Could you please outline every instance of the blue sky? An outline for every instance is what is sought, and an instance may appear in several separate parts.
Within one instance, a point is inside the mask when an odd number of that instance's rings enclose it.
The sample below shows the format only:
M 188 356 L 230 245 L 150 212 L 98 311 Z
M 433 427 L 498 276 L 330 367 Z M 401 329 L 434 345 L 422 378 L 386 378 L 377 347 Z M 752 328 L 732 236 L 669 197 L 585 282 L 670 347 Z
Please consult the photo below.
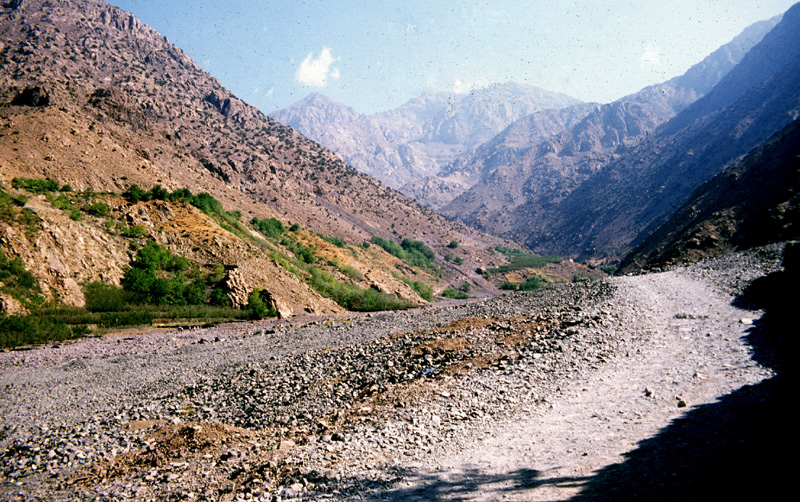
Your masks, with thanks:
M 797 0 L 641 0 L 637 1 L 405 0 L 325 0 L 206 1 L 202 0 L 111 0 L 112 4 L 130 12 L 174 42 L 238 96 L 266 113 L 289 105 L 312 92 L 320 92 L 365 114 L 394 108 L 424 91 L 465 91 L 507 81 L 526 83 L 589 101 L 608 102 L 680 74 L 753 23 L 783 13 Z

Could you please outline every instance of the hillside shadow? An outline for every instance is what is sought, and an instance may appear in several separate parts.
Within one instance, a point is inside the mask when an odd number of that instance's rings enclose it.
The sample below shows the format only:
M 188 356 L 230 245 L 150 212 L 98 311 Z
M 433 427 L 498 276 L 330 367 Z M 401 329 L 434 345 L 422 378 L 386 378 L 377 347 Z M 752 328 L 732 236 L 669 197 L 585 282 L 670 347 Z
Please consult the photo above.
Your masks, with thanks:
M 786 266 L 786 271 L 756 279 L 734 303 L 738 307 L 764 310 L 764 314 L 748 331 L 746 338 L 756 361 L 773 369 L 777 375 L 756 385 L 745 386 L 711 403 L 693 409 L 627 454 L 624 462 L 604 468 L 589 480 L 574 501 L 637 500 L 764 500 L 792 498 L 796 457 L 800 445 L 795 428 L 797 421 L 792 411 L 798 405 L 796 356 L 798 327 L 794 286 L 799 278 L 795 268 Z

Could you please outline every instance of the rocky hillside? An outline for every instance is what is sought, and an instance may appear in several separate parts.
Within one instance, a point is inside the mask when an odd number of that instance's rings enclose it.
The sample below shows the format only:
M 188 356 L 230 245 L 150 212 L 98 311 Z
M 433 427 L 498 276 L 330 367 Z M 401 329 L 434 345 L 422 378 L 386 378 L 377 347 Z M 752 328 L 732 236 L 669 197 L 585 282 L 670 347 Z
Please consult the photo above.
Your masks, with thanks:
M 754 150 L 738 164 L 727 169 L 699 187 L 692 196 L 670 219 L 647 238 L 622 261 L 621 271 L 693 261 L 732 250 L 749 248 L 774 242 L 800 239 L 800 146 L 800 123 L 796 120 L 774 135 L 769 141 Z
M 169 41 L 128 14 L 100 0 L 27 0 L 3 3 L 0 12 L 0 174 L 7 187 L 13 177 L 50 178 L 81 193 L 88 190 L 118 194 L 134 183 L 146 189 L 158 184 L 170 191 L 186 188 L 193 193 L 208 192 L 229 211 L 238 211 L 242 220 L 273 217 L 354 246 L 376 235 L 398 241 L 405 237 L 416 238 L 439 251 L 455 240 L 461 245 L 453 254 L 462 256 L 467 271 L 491 259 L 486 250 L 490 244 L 499 242 L 445 219 L 346 165 L 339 156 L 269 118 L 234 96 Z M 38 271 L 40 280 L 58 282 L 59 273 L 78 283 L 94 276 L 92 257 L 75 258 L 75 266 L 59 272 L 46 259 L 54 251 L 47 241 L 31 240 L 24 251 L 8 236 L 2 242 L 3 250 L 23 256 L 29 268 Z M 175 227 L 176 235 L 163 240 L 175 243 L 192 232 L 193 227 Z M 279 275 L 265 273 L 264 280 L 281 282 L 287 291 L 297 289 Z M 459 274 L 459 267 L 439 260 L 445 277 Z M 85 228 L 70 226 L 69 238 L 81 242 Z M 121 255 L 114 263 L 121 268 L 130 259 L 127 252 L 109 251 Z M 248 250 L 233 261 L 244 262 L 251 258 Z M 53 232 L 62 230 L 60 221 L 52 220 Z M 65 249 L 64 256 L 89 250 Z M 30 211 L 46 213 L 46 209 L 30 206 Z
M 577 237 L 563 234 L 557 237 L 549 228 L 568 216 L 563 208 L 567 196 L 580 208 L 585 183 L 613 163 L 632 156 L 637 144 L 651 137 L 656 129 L 703 95 L 738 63 L 743 57 L 779 20 L 774 19 L 755 24 L 682 75 L 657 86 L 653 86 L 609 104 L 596 107 L 566 130 L 548 137 L 535 137 L 526 145 L 505 142 L 501 136 L 476 151 L 476 155 L 463 159 L 459 171 L 484 172 L 485 178 L 441 210 L 442 213 L 480 228 L 525 241 L 543 251 L 573 254 L 580 254 L 586 250 L 562 239 Z M 583 212 L 582 223 L 592 228 L 593 218 Z M 518 127 L 524 131 L 529 126 L 522 121 Z M 602 190 L 615 190 L 615 185 L 607 185 Z M 589 235 L 584 228 L 580 235 Z
M 270 116 L 281 123 L 291 126 L 308 137 L 341 154 L 348 163 L 360 171 L 374 177 L 395 188 L 400 188 L 408 183 L 437 173 L 447 164 L 461 154 L 492 138 L 512 122 L 539 110 L 564 107 L 578 103 L 574 98 L 526 85 L 507 83 L 473 91 L 465 95 L 450 93 L 427 94 L 414 98 L 399 108 L 372 115 L 359 114 L 352 109 L 318 94 L 312 94 L 287 108 L 274 112 Z

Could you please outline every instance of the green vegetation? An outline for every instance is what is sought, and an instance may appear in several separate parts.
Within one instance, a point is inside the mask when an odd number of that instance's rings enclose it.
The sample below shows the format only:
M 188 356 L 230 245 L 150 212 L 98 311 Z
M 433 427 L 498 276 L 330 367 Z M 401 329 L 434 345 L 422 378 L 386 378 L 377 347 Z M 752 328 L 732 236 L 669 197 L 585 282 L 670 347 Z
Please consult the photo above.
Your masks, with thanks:
M 419 296 L 427 301 L 433 301 L 433 291 L 432 287 L 426 284 L 406 278 L 407 277 L 398 276 L 397 278 L 401 280 L 412 288 Z
M 267 317 L 277 317 L 277 312 L 269 307 L 265 301 L 264 296 L 263 298 L 264 292 L 259 288 L 255 288 L 249 296 L 248 303 L 248 310 L 252 319 L 261 319 Z
M 26 269 L 24 264 L 20 258 L 16 257 L 12 259 L 8 258 L 4 251 L 0 248 L 0 292 L 10 296 L 20 302 L 22 306 L 28 309 L 34 308 L 42 303 L 44 300 L 41 295 L 41 290 L 34 276 Z
M 38 222 L 41 220 L 36 213 L 29 209 L 23 207 L 27 201 L 27 197 L 21 196 L 14 196 L 5 192 L 0 187 L 0 221 L 3 221 L 10 225 L 18 225 L 23 228 L 28 235 L 34 234 L 39 228 Z
M 348 284 L 343 284 L 339 282 L 332 276 L 326 272 L 312 266 L 309 270 L 311 277 L 308 283 L 322 295 L 333 300 L 340 305 L 350 310 L 357 311 L 371 311 L 401 309 L 412 307 L 412 303 L 389 294 L 383 293 L 371 288 L 364 289 Z
M 378 236 L 372 236 L 372 243 L 376 244 L 394 256 L 412 265 L 425 269 L 434 269 L 435 252 L 422 242 L 406 238 L 400 245 Z
M 278 220 L 274 218 L 259 219 L 254 217 L 251 221 L 252 226 L 266 237 L 279 238 L 286 230 L 282 223 Z
M 446 288 L 440 295 L 446 298 L 457 299 L 466 299 L 470 297 L 464 292 L 457 290 L 451 287 Z
M 48 179 L 13 178 L 11 183 L 13 188 L 24 190 L 34 194 L 43 194 L 47 192 L 54 192 L 59 191 L 59 184 L 54 180 Z
M 0 348 L 10 348 L 19 346 L 78 338 L 86 334 L 86 330 L 80 326 L 70 326 L 57 318 L 49 316 L 20 316 L 0 317 Z
M 500 288 L 504 290 L 523 291 L 531 291 L 536 290 L 542 287 L 541 279 L 535 276 L 527 278 L 526 283 L 518 284 L 506 282 L 501 284 Z
M 447 247 L 451 249 L 455 249 L 459 246 L 459 242 L 456 240 L 452 240 L 448 245 Z
M 139 250 L 131 267 L 125 273 L 122 280 L 122 286 L 127 297 L 123 303 L 159 305 L 202 305 L 207 304 L 222 307 L 230 307 L 227 295 L 213 291 L 223 289 L 222 280 L 218 271 L 204 274 L 186 258 L 174 254 L 153 241 L 149 242 Z
M 488 272 L 493 273 L 503 273 L 528 268 L 541 268 L 550 263 L 560 263 L 563 259 L 555 256 L 543 257 L 526 253 L 522 250 L 505 248 L 506 247 L 498 246 L 494 249 L 506 255 L 511 259 L 509 263 L 498 267 L 489 269 Z
M 615 275 L 618 269 L 618 265 L 613 264 L 609 264 L 607 265 L 603 265 L 599 266 L 600 270 L 609 275 Z
M 345 248 L 348 246 L 341 239 L 334 237 L 326 237 L 321 235 L 317 235 L 321 238 L 337 247 L 341 248 Z

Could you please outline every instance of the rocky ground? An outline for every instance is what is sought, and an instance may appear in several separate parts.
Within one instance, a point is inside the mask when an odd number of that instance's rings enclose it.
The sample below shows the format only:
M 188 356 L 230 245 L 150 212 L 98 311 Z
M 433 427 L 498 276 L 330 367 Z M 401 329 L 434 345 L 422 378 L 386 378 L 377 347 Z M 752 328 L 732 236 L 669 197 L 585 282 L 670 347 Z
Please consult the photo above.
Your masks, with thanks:
M 614 484 L 602 484 L 631 466 L 631 457 L 648 441 L 670 432 L 672 425 L 745 386 L 759 385 L 775 373 L 754 359 L 744 337 L 762 313 L 730 305 L 752 280 L 780 270 L 780 246 L 657 273 L 552 286 L 533 293 L 514 293 L 486 300 L 398 312 L 233 324 L 214 328 L 113 333 L 66 344 L 0 353 L 0 497 L 4 500 L 363 500 L 556 500 L 614 491 Z

